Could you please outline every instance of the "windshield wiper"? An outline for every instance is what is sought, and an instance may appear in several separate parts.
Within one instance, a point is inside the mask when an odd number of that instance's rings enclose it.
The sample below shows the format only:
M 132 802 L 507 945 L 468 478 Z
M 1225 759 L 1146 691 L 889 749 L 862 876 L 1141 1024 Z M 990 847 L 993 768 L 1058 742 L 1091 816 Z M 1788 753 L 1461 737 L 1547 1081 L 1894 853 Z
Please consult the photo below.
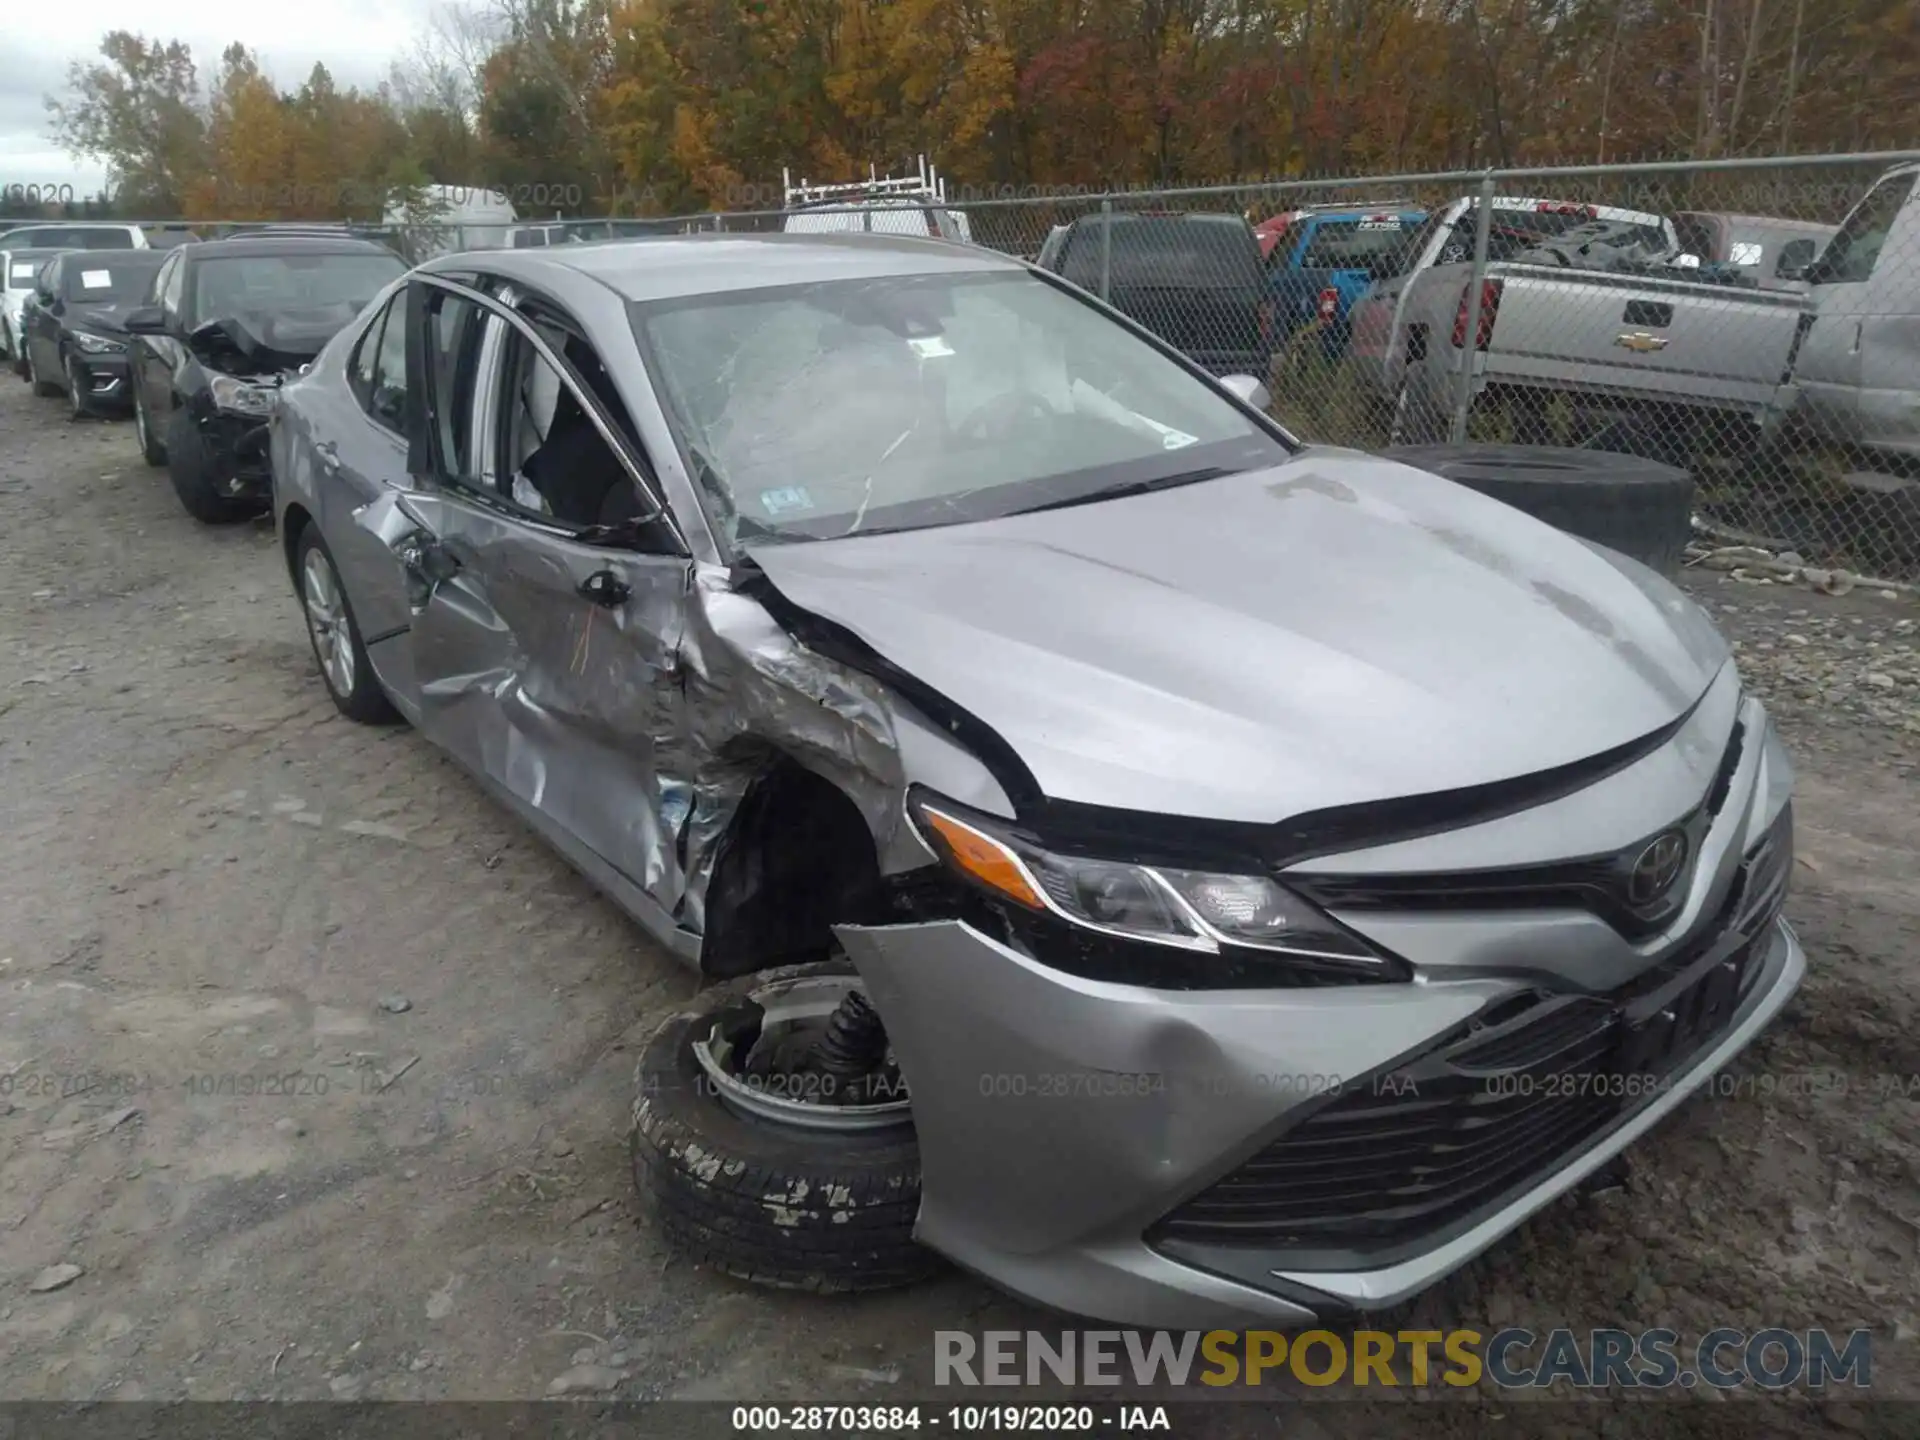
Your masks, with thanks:
M 1012 515 L 1028 514 L 1147 494 L 1184 485 L 1220 478 L 1241 472 L 1218 466 L 1209 466 L 1168 476 L 1136 481 L 1098 489 L 1078 495 L 1042 503 L 1007 512 Z

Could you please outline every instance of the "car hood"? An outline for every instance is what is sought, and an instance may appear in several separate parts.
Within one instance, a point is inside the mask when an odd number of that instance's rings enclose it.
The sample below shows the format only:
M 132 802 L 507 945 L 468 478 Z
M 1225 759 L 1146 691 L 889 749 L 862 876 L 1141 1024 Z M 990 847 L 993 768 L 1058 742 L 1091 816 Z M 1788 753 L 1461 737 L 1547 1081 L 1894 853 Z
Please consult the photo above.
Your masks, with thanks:
M 1647 738 L 1688 711 L 1728 659 L 1726 644 L 1692 601 L 1644 566 L 1567 536 L 1501 503 L 1406 465 L 1345 450 L 1309 449 L 1282 466 L 1124 499 L 910 533 L 750 547 L 751 556 L 785 600 L 836 624 L 999 734 L 1050 798 L 1168 815 L 1269 823 L 1310 811 L 1519 779 Z

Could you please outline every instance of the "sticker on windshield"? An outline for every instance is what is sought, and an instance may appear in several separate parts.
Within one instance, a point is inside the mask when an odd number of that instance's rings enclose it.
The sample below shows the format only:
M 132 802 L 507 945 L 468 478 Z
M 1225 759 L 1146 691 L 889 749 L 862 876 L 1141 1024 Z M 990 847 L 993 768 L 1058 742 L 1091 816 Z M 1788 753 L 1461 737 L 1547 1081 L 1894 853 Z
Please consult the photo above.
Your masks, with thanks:
M 808 491 L 802 486 L 760 491 L 759 499 L 763 512 L 772 517 L 794 512 L 804 512 L 814 510 L 814 504 Z
M 16 264 L 12 267 L 11 274 L 12 283 L 19 284 L 29 283 L 34 279 L 35 269 L 31 264 L 23 265 Z
M 916 355 L 921 359 L 949 357 L 956 353 L 943 337 L 936 336 L 910 339 L 908 343 Z
M 103 270 L 82 270 L 81 275 L 81 282 L 84 289 L 99 289 L 110 288 L 112 282 L 110 272 Z

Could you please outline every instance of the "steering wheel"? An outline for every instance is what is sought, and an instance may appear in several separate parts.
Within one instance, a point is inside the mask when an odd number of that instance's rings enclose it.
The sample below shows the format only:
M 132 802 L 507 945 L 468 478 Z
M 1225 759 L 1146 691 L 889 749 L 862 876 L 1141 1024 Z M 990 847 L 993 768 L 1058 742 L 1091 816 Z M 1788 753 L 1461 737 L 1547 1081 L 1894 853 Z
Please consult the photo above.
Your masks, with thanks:
M 1029 392 L 1002 392 L 978 407 L 955 427 L 954 436 L 961 441 L 978 442 L 1000 438 L 1029 423 L 1051 424 L 1057 417 L 1053 409 L 1038 397 Z

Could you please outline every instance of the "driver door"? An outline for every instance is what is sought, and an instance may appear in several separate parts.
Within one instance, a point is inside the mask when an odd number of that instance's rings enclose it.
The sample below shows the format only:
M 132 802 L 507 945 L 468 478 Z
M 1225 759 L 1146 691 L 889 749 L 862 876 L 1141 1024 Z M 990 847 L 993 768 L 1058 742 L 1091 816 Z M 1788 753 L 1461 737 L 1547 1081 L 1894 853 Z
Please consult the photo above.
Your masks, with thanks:
M 688 759 L 681 748 L 680 649 L 693 563 L 654 482 L 620 397 L 575 325 L 553 309 L 424 275 L 410 283 L 408 372 L 409 464 L 416 485 L 368 506 L 357 522 L 385 545 L 399 568 L 407 595 L 412 704 L 419 726 L 595 877 L 643 892 L 662 913 L 640 915 L 657 929 L 671 927 L 684 892 L 679 840 L 691 808 Z M 470 332 L 476 320 L 487 327 L 478 363 L 464 366 L 440 347 L 443 336 Z M 591 526 L 626 518 L 637 521 L 622 540 L 596 539 Z

